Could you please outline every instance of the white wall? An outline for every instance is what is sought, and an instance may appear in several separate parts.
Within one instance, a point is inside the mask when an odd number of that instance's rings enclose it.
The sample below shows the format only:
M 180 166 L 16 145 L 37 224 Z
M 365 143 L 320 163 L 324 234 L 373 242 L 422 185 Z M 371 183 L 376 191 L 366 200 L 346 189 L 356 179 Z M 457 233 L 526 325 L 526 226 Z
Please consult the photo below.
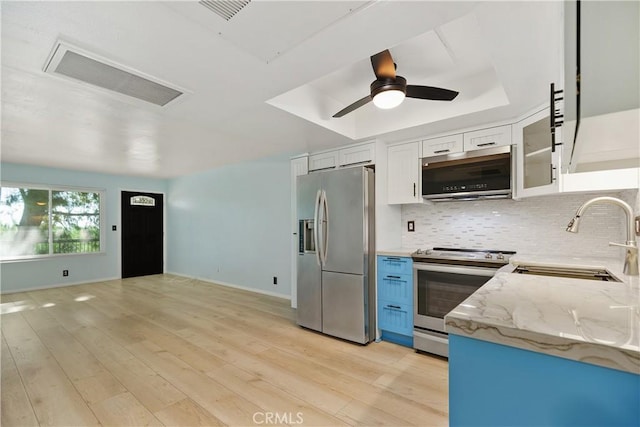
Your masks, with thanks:
M 625 214 L 617 205 L 592 205 L 582 218 L 579 234 L 566 233 L 565 228 L 579 206 L 595 196 L 608 195 L 621 198 L 633 207 L 638 197 L 638 190 L 626 190 L 621 192 L 590 194 L 568 194 L 530 198 L 519 201 L 509 200 L 487 200 L 471 202 L 450 202 L 403 206 L 402 215 L 403 224 L 410 220 L 415 220 L 415 232 L 409 233 L 403 226 L 402 245 L 411 248 L 429 248 L 437 246 L 447 247 L 510 250 L 531 254 L 545 254 L 571 256 L 616 257 L 622 256 L 622 249 L 608 246 L 610 240 L 622 243 L 626 240 Z
M 105 253 L 99 254 L 67 255 L 29 260 L 4 262 L 0 264 L 0 289 L 2 293 L 105 280 L 121 278 L 119 245 L 120 215 L 120 190 L 137 190 L 160 193 L 166 192 L 166 181 L 163 180 L 72 171 L 60 169 L 2 163 L 0 167 L 0 175 L 3 183 L 38 184 L 94 188 L 106 190 L 103 217 L 106 228 L 106 240 L 104 244 Z M 61 272 L 65 269 L 69 270 L 69 277 L 63 277 Z M 112 225 L 117 225 L 117 231 L 110 230 Z
M 290 182 L 289 157 L 279 157 L 226 166 L 203 172 L 174 179 L 169 182 L 168 195 L 168 272 L 246 288 L 289 298 L 291 291 L 290 252 Z M 276 287 L 272 283 L 274 275 L 279 279 Z

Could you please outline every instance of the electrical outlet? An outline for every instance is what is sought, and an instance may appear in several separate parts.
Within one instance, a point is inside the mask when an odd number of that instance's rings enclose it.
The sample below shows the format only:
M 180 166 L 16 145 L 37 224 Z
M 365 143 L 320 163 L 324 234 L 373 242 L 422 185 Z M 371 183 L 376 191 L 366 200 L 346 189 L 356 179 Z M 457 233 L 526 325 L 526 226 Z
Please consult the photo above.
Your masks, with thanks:
M 65 277 L 69 276 L 69 270 L 64 269 L 62 273 L 63 277 Z
M 277 285 L 277 278 L 275 275 L 273 278 L 273 285 Z
M 408 232 L 414 232 L 415 230 L 415 222 L 413 221 L 408 221 L 407 226 Z
M 112 231 L 117 231 L 117 226 L 116 225 L 112 225 Z

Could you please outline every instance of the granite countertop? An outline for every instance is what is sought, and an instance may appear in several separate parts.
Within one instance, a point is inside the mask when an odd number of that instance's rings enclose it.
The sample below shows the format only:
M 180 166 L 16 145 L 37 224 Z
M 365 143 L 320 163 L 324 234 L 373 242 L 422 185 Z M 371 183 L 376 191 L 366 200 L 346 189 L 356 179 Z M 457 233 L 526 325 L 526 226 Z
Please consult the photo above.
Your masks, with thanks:
M 418 249 L 416 248 L 404 248 L 400 247 L 402 248 L 394 248 L 378 250 L 376 251 L 377 255 L 388 256 L 410 257 L 412 253 L 416 251 Z
M 447 332 L 460 335 L 633 373 L 640 374 L 640 283 L 638 277 L 625 276 L 622 272 L 622 260 L 575 258 L 546 258 L 518 256 L 511 259 L 513 265 L 553 265 L 557 266 L 606 269 L 623 282 L 609 282 L 581 279 L 515 274 L 510 272 L 514 266 L 504 267 L 487 283 L 447 315 L 445 319 Z

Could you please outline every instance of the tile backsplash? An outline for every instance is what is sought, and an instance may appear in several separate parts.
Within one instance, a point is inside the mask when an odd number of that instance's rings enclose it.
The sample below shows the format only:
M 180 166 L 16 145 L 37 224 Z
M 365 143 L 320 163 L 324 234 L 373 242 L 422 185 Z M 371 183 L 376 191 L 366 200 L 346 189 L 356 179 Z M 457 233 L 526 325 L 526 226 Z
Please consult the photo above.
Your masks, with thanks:
M 511 250 L 526 254 L 602 257 L 621 257 L 624 249 L 608 246 L 609 241 L 622 242 L 626 240 L 625 214 L 620 207 L 609 204 L 593 204 L 581 219 L 580 230 L 577 234 L 565 232 L 566 226 L 580 205 L 593 197 L 605 195 L 621 198 L 637 209 L 639 194 L 637 190 L 592 194 L 566 194 L 531 198 L 520 200 L 494 200 L 430 203 L 422 205 L 403 205 L 402 210 L 403 233 L 402 246 L 410 248 L 429 248 L 439 246 L 445 247 Z M 407 232 L 407 221 L 415 221 L 415 232 Z

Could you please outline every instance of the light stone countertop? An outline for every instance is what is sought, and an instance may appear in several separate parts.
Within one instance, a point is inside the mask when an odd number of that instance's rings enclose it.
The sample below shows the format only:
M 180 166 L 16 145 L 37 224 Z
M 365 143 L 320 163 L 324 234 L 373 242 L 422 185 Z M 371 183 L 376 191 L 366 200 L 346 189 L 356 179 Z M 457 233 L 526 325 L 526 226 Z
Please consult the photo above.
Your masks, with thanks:
M 447 315 L 445 319 L 447 332 L 460 335 L 633 373 L 640 374 L 640 283 L 637 277 L 622 275 L 622 260 L 577 258 L 544 258 L 519 255 L 512 258 L 511 264 L 541 265 L 565 267 L 604 268 L 624 282 L 609 282 L 581 279 L 516 274 L 509 272 L 514 266 L 503 268 L 487 283 Z
M 410 257 L 412 253 L 416 251 L 418 249 L 416 248 L 393 248 L 389 249 L 377 250 L 376 255 L 387 256 Z

